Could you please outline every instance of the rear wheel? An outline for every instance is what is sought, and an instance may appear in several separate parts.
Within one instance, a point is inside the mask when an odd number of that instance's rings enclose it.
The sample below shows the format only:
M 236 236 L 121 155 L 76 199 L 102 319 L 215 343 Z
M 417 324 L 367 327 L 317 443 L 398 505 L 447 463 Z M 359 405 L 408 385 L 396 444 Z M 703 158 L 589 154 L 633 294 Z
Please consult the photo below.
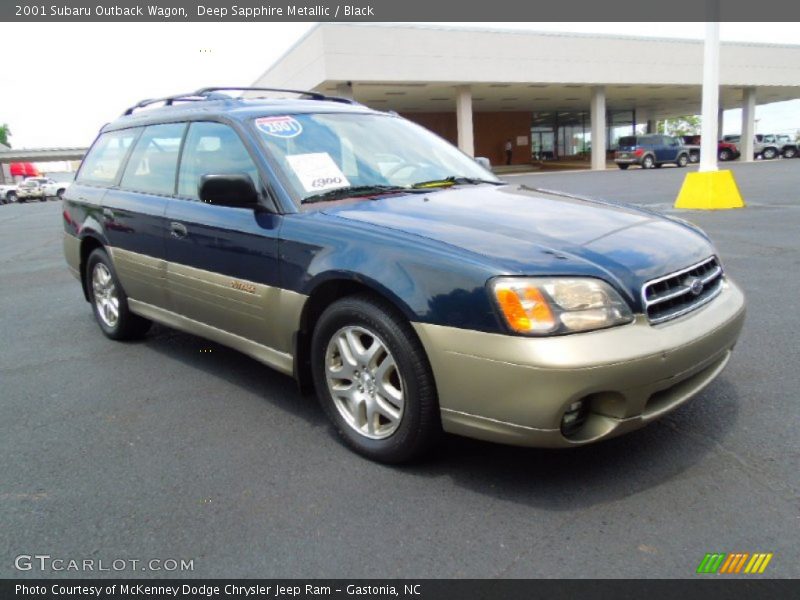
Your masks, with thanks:
M 618 164 L 619 169 L 623 170 L 627 170 L 629 166 L 628 164 Z
M 769 160 L 776 158 L 778 154 L 777 150 L 773 148 L 767 148 L 763 150 L 762 155 L 764 159 Z
M 797 149 L 793 147 L 788 147 L 783 150 L 783 157 L 786 158 L 794 158 L 797 154 Z
M 346 443 L 357 452 L 373 460 L 388 463 L 400 463 L 415 459 L 425 453 L 441 434 L 438 404 L 433 376 L 424 351 L 409 323 L 389 306 L 368 296 L 346 297 L 334 303 L 322 314 L 313 333 L 312 346 L 312 368 L 316 391 L 323 408 Z
M 654 168 L 655 164 L 654 158 L 650 155 L 648 155 L 643 158 L 642 163 L 641 165 L 643 169 L 649 169 Z
M 151 326 L 151 322 L 130 312 L 126 295 L 115 273 L 112 262 L 104 249 L 98 248 L 91 253 L 88 259 L 85 274 L 86 279 L 85 283 L 97 322 L 105 335 L 110 338 L 116 340 L 136 339 L 144 336 Z
M 60 189 L 58 190 L 57 191 L 57 195 L 56 195 L 59 200 L 63 199 L 64 193 L 65 193 L 65 189 Z
M 732 154 L 730 150 L 726 149 L 721 149 L 718 154 L 718 157 L 720 161 L 727 161 L 731 160 L 732 156 Z

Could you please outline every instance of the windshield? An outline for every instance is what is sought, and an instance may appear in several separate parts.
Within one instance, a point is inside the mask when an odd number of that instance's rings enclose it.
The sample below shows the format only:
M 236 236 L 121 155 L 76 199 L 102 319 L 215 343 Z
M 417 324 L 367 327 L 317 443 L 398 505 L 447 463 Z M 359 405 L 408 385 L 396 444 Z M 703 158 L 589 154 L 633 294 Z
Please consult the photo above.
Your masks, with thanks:
M 369 193 L 374 188 L 376 193 L 412 189 L 416 184 L 435 187 L 438 182 L 444 186 L 468 180 L 472 183 L 483 181 L 499 183 L 496 177 L 451 145 L 422 127 L 399 117 L 381 114 L 317 113 L 255 118 L 255 126 L 270 153 L 277 161 L 296 197 L 301 201 L 344 197 L 350 189 L 354 195 Z

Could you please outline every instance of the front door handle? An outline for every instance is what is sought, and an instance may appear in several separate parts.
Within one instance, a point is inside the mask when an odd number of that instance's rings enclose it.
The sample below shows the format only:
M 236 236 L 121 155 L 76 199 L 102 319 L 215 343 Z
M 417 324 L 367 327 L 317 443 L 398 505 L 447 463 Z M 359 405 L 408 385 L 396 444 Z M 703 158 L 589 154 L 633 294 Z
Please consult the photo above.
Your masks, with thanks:
M 183 238 L 187 237 L 188 233 L 186 226 L 181 223 L 177 222 L 170 222 L 170 233 L 172 237 L 179 238 Z

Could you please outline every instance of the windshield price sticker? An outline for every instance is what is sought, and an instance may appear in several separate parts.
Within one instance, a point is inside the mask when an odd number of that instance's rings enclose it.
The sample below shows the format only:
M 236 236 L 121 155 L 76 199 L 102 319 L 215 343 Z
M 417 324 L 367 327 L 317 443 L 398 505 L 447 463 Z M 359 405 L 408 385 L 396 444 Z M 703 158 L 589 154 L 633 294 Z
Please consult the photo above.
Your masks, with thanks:
M 318 192 L 350 186 L 350 182 L 342 172 L 327 152 L 291 155 L 286 157 L 289 164 L 307 192 Z
M 273 137 L 286 138 L 293 138 L 301 134 L 303 130 L 302 126 L 297 120 L 290 116 L 273 116 L 260 118 L 255 121 L 256 127 L 262 132 Z

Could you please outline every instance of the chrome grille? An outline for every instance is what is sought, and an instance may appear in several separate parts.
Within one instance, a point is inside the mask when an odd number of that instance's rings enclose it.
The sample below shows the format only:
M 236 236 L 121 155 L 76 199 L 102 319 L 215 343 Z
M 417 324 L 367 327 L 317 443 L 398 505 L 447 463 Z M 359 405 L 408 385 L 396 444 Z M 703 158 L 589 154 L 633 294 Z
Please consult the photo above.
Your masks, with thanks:
M 654 324 L 676 318 L 696 309 L 709 302 L 721 292 L 723 277 L 723 271 L 718 259 L 713 256 L 697 264 L 646 283 L 642 290 L 643 305 L 649 321 Z

